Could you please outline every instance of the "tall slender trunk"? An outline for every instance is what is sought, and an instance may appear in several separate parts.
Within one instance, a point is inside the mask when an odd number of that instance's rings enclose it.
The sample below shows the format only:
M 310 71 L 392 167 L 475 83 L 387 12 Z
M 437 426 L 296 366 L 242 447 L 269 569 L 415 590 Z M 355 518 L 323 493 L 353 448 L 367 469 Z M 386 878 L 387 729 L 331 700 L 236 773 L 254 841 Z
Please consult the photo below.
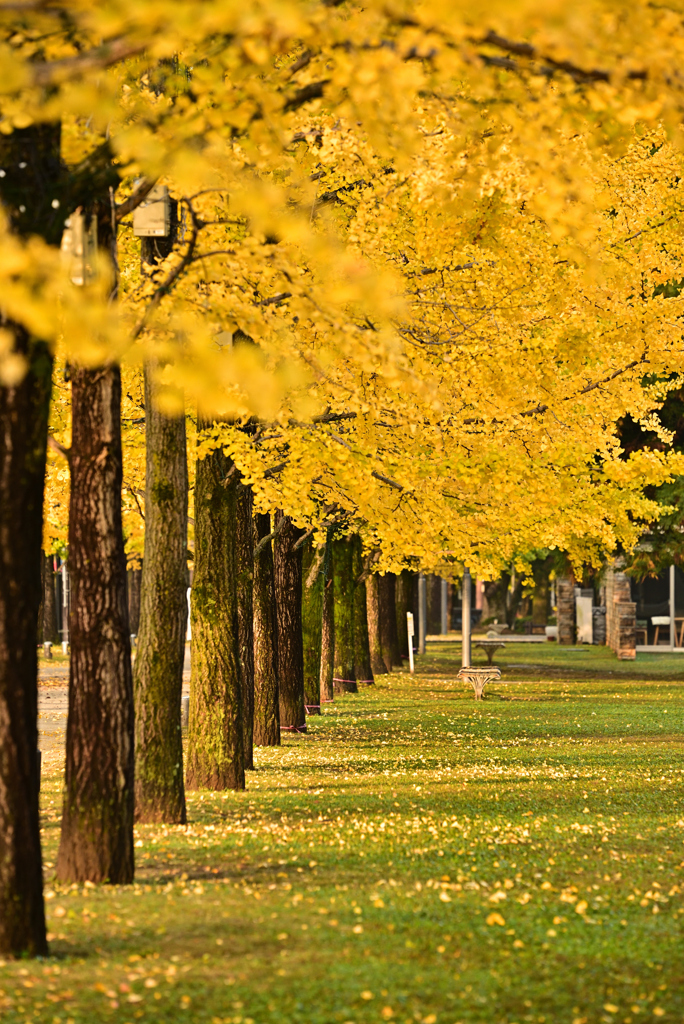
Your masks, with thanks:
M 426 575 L 426 591 L 427 613 L 426 632 L 430 634 L 439 634 L 441 631 L 441 580 L 437 575 L 433 574 Z
M 135 817 L 142 822 L 186 823 L 181 725 L 181 696 L 187 622 L 187 518 L 188 484 L 185 416 L 167 417 L 156 406 L 157 396 L 153 376 L 154 368 L 148 365 L 145 369 L 146 468 L 144 555 L 140 596 L 140 617 L 134 675 L 135 714 Z
M 139 633 L 140 629 L 141 601 L 142 579 L 143 572 L 141 568 L 128 569 L 127 576 L 128 610 L 129 610 L 129 626 L 132 635 L 137 637 Z M 146 495 L 146 504 L 148 499 Z
M 254 554 L 253 500 L 252 490 L 248 485 L 238 484 L 236 536 L 238 568 L 237 586 L 238 608 L 238 628 L 239 646 L 242 675 L 243 719 L 243 738 L 245 769 L 254 769 L 253 750 L 254 710 L 254 649 L 253 604 Z
M 395 591 L 396 626 L 399 649 L 402 659 L 408 659 L 409 645 L 407 621 L 407 614 L 411 609 L 411 576 L 408 570 L 404 570 L 396 578 Z
M 38 805 L 37 658 L 36 648 L 38 611 L 41 599 L 41 558 L 43 495 L 51 373 L 51 360 L 46 347 L 34 343 L 21 328 L 2 320 L 2 327 L 14 334 L 15 350 L 29 359 L 29 369 L 22 381 L 12 386 L 0 386 L 0 752 L 0 956 L 45 955 L 47 947 L 42 886 L 42 867 Z
M 392 665 L 401 667 L 402 661 L 398 635 L 397 620 L 396 597 L 396 576 L 392 573 L 388 573 L 385 578 L 384 599 L 387 605 L 387 620 L 389 651 Z
M 54 643 L 59 643 L 59 637 L 54 580 L 54 555 L 45 555 L 43 559 L 43 596 L 42 607 L 43 611 L 42 622 L 42 636 L 43 642 L 48 641 Z
M 334 597 L 335 645 L 333 682 L 335 693 L 357 692 L 354 644 L 354 573 L 353 569 L 354 555 L 353 536 L 348 536 L 333 541 L 334 574 L 335 578 Z
M 277 625 L 273 555 L 271 542 L 265 543 L 257 553 L 256 546 L 271 533 L 270 518 L 269 514 L 258 514 L 254 521 L 254 536 L 255 540 L 253 606 L 254 660 L 254 746 L 275 746 L 280 744 L 279 691 L 277 669 Z
M 354 583 L 353 606 L 354 630 L 354 658 L 357 683 L 369 685 L 374 684 L 370 655 L 367 615 L 367 599 L 364 572 L 365 568 L 362 553 L 362 542 L 360 536 L 355 535 L 353 542 L 353 577 Z
M 322 630 L 323 592 L 324 583 L 323 572 L 323 561 L 321 552 L 315 549 L 310 539 L 303 547 L 302 566 L 303 587 L 302 592 L 302 608 L 304 671 L 304 690 L 305 710 L 307 715 L 320 715 L 320 681 Z
M 366 582 L 367 612 L 367 618 L 370 654 L 372 670 L 374 676 L 391 672 L 391 665 L 386 664 L 382 643 L 381 626 L 380 587 L 382 577 L 376 574 L 371 574 Z
M 324 569 L 323 573 L 324 585 L 322 608 L 320 683 L 321 704 L 333 702 L 334 696 L 333 682 L 334 668 L 335 631 L 334 622 L 334 574 L 333 543 L 329 531 L 324 558 Z
M 45 955 L 47 947 L 42 885 L 37 754 L 37 645 L 38 611 L 41 599 L 40 566 L 42 543 L 43 501 L 52 362 L 48 346 L 5 317 L 0 294 L 0 326 L 13 337 L 13 351 L 26 361 L 27 368 L 22 380 L 0 386 L 0 956 Z M 0 164 L 5 171 L 0 181 L 0 198 L 14 231 L 21 235 L 39 234 L 51 244 L 58 244 L 64 217 L 51 208 L 60 176 L 60 126 L 48 123 L 14 131 L 0 137 Z
M 280 529 L 274 541 L 274 561 L 277 625 L 277 653 L 280 717 L 280 730 L 296 733 L 306 732 L 304 701 L 304 681 L 302 619 L 302 549 L 295 547 L 302 533 L 289 521 Z M 275 526 L 279 525 L 284 514 L 279 510 L 275 517 Z
M 186 781 L 188 788 L 245 789 L 241 668 L 240 664 L 237 597 L 237 479 L 232 462 L 219 447 L 197 461 L 195 491 L 195 552 L 193 584 L 191 598 L 191 627 L 192 631 L 190 701 Z
M 382 657 L 388 672 L 391 672 L 394 661 L 392 646 L 392 621 L 395 617 L 394 604 L 390 592 L 391 580 L 389 574 L 378 577 L 378 597 L 379 633 L 382 652 Z M 393 629 L 396 633 L 396 624 Z
M 69 528 L 69 566 L 71 590 L 69 702 L 62 829 L 56 871 L 60 881 L 131 883 L 134 872 L 133 831 L 134 727 L 131 658 L 126 585 L 126 568 L 121 517 L 122 458 L 120 425 L 121 379 L 117 365 L 92 369 L 72 369 L 72 432 Z

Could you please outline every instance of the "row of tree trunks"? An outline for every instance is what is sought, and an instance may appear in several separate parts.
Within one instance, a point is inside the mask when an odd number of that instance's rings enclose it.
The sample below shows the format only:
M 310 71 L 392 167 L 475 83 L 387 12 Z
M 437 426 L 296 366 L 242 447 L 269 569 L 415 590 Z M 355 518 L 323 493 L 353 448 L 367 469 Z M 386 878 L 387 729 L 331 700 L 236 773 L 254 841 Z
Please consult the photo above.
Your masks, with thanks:
M 334 599 L 335 590 L 332 536 L 329 530 L 324 559 L 321 640 L 320 678 L 320 688 L 321 704 L 333 702 L 334 697 L 334 683 L 335 632 Z
M 188 485 L 185 416 L 169 417 L 157 410 L 152 368 L 148 366 L 145 370 L 146 463 L 145 514 L 145 546 L 142 570 L 129 570 L 129 583 L 140 572 L 142 577 L 139 599 L 139 620 L 134 677 L 136 752 L 135 768 L 135 810 L 137 820 L 144 822 L 186 823 L 181 724 L 181 697 L 187 623 L 187 519 Z
M 0 326 L 13 337 L 13 351 L 27 363 L 23 378 L 0 386 L 0 956 L 43 955 L 47 950 L 43 896 L 39 817 L 39 780 L 37 760 L 37 649 L 38 613 L 41 600 L 41 564 L 44 486 L 52 365 L 49 347 L 5 315 L 0 295 Z M 48 123 L 14 131 L 0 138 L 0 164 L 6 171 L 0 182 L 0 197 L 13 231 L 24 236 L 39 234 L 51 244 L 59 244 L 63 216 L 50 207 L 60 175 L 60 126 Z
M 253 524 L 255 545 L 253 579 L 254 707 L 253 741 L 255 746 L 275 746 L 280 744 L 279 696 L 277 658 L 277 625 L 275 601 L 275 582 L 272 543 L 266 540 L 271 532 L 270 514 L 256 514 Z
M 238 627 L 237 556 L 237 477 L 231 460 L 218 448 L 197 461 L 195 491 L 195 542 L 194 575 L 191 599 L 191 677 L 186 780 L 189 788 L 244 789 L 245 781 L 242 688 Z
M 365 568 L 362 555 L 362 544 L 361 539 L 357 534 L 353 541 L 353 574 L 354 580 L 353 613 L 355 676 L 358 683 L 369 685 L 374 684 L 374 679 L 371 664 L 367 615 L 367 601 L 365 575 Z
M 72 432 L 69 537 L 71 593 L 69 703 L 66 740 L 66 760 L 61 838 L 55 871 L 60 881 L 131 882 L 134 874 L 133 833 L 134 795 L 134 739 L 133 692 L 126 584 L 126 568 L 121 517 L 122 456 L 120 427 L 121 381 L 118 366 L 72 369 Z
M 355 665 L 354 632 L 354 537 L 350 535 L 333 541 L 333 558 L 335 582 L 334 593 L 334 617 L 335 631 L 333 681 L 333 693 L 357 692 Z
M 278 531 L 274 541 L 274 563 L 277 629 L 277 655 L 280 719 L 280 731 L 306 732 L 304 696 L 304 665 L 302 623 L 302 548 L 299 544 L 303 533 L 288 518 L 283 525 L 283 511 L 277 510 L 274 526 Z
M 396 578 L 393 574 L 377 575 L 370 576 L 366 582 L 367 615 L 370 657 L 373 674 L 377 675 L 391 672 L 393 666 L 401 666 L 402 662 L 397 620 L 396 587 Z
M 320 714 L 321 695 L 320 686 L 324 576 L 322 552 L 314 548 L 313 544 L 310 540 L 303 548 L 302 567 L 303 588 L 302 593 L 302 618 L 304 669 L 304 692 L 305 710 L 307 715 Z

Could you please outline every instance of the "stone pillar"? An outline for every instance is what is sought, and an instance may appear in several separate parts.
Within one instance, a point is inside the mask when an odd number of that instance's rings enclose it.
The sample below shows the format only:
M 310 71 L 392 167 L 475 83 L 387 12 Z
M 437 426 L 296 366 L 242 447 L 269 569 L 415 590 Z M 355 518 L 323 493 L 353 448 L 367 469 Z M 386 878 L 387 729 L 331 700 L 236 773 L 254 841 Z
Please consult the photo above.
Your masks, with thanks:
M 567 577 L 557 579 L 557 608 L 558 644 L 571 645 L 575 643 L 575 584 L 574 579 Z
M 630 581 L 626 574 L 611 567 L 606 574 L 605 594 L 606 600 L 606 642 L 616 653 L 619 660 L 633 660 L 636 656 L 636 604 L 631 601 Z

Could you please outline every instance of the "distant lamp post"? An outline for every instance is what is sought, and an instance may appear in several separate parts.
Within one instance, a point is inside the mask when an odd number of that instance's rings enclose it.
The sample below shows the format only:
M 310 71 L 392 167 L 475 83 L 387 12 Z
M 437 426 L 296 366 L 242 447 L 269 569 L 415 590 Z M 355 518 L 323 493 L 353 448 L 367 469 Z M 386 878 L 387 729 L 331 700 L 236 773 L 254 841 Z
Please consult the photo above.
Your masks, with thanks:
M 469 668 L 471 663 L 471 576 L 468 568 L 465 567 L 462 584 L 462 668 Z

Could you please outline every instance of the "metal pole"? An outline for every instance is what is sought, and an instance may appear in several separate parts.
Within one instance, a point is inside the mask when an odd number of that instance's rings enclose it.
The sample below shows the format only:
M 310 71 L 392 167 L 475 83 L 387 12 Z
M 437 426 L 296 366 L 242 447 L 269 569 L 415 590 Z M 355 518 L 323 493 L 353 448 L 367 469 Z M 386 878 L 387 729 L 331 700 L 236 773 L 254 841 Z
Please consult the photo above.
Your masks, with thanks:
M 674 564 L 670 566 L 669 585 L 669 602 L 670 624 L 670 646 L 673 651 L 676 645 L 675 602 L 675 568 Z
M 427 603 L 426 580 L 425 575 L 421 573 L 418 580 L 419 641 L 418 650 L 418 654 L 425 654 L 426 646 L 426 631 Z
M 441 579 L 441 635 L 445 636 L 448 632 L 448 617 L 447 613 L 448 593 L 448 584 L 445 579 Z
M 64 655 L 68 652 L 69 634 L 69 580 L 66 562 L 64 561 L 61 568 L 62 574 L 62 601 L 63 605 L 62 634 L 62 647 Z
M 469 668 L 471 663 L 471 579 L 469 570 L 465 567 L 462 584 L 462 668 Z

